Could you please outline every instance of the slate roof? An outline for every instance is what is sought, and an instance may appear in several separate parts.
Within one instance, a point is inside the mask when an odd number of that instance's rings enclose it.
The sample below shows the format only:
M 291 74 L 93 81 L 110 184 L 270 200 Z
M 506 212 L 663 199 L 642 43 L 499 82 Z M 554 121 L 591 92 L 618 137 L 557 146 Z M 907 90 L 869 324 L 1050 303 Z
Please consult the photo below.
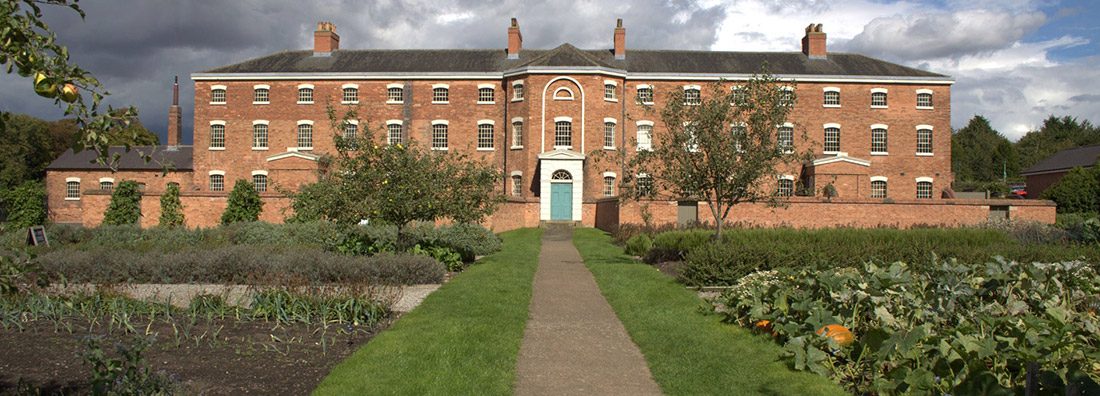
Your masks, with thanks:
M 164 146 L 133 146 L 128 153 L 123 146 L 114 146 L 109 148 L 108 155 L 120 154 L 118 170 L 144 170 L 157 171 L 165 169 L 176 171 L 188 171 L 193 169 L 193 146 Z M 96 154 L 95 150 L 85 150 L 78 152 L 69 149 L 47 166 L 47 170 L 110 170 L 107 166 L 95 163 Z M 151 161 L 147 162 L 141 158 L 140 152 L 146 154 L 151 153 Z
M 528 67 L 597 67 L 620 70 L 630 73 L 695 74 L 751 74 L 759 71 L 762 63 L 767 62 L 770 73 L 779 75 L 870 76 L 911 77 L 948 80 L 949 76 L 908 67 L 862 55 L 832 52 L 824 59 L 811 59 L 800 52 L 738 52 L 659 50 L 628 50 L 624 60 L 616 60 L 611 50 L 581 50 L 567 43 L 551 50 L 522 50 L 519 59 L 508 59 L 503 49 L 399 50 L 338 50 L 327 56 L 315 56 L 311 50 L 281 52 L 210 70 L 198 74 L 271 73 L 496 73 Z
M 1100 157 L 1100 145 L 1092 145 L 1063 150 L 1056 153 L 1021 172 L 1021 175 L 1025 175 L 1047 173 L 1059 171 L 1067 171 L 1075 167 L 1091 167 L 1095 165 Z

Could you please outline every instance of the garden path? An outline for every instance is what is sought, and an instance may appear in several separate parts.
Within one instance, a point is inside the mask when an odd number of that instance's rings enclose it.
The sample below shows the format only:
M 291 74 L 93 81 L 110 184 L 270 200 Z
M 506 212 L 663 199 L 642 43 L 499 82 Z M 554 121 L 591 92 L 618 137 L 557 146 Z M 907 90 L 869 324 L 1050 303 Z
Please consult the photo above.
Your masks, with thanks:
M 538 269 L 535 275 L 528 319 L 517 364 L 515 393 L 519 395 L 621 394 L 638 395 L 660 395 L 660 389 L 653 379 L 643 356 L 600 291 L 593 276 L 584 265 L 579 253 L 572 243 L 572 227 L 552 224 L 544 231 Z

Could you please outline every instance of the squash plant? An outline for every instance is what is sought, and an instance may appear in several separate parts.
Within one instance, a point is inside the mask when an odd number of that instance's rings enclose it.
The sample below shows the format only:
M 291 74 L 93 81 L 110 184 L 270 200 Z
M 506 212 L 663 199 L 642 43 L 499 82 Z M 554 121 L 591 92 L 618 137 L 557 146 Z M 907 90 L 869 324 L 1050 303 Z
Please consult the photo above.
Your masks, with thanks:
M 1013 394 L 1024 386 L 1028 363 L 1037 364 L 1048 379 L 1042 383 L 1047 394 L 1068 383 L 1100 382 L 1100 274 L 1084 262 L 1020 263 L 999 259 L 975 266 L 939 260 L 925 266 L 911 266 L 901 262 L 889 264 L 868 263 L 858 268 L 843 268 L 832 271 L 789 269 L 757 272 L 744 277 L 722 297 L 728 320 L 769 334 L 783 345 L 795 368 L 829 376 L 855 393 Z M 829 336 L 848 329 L 856 339 L 849 343 L 851 335 Z

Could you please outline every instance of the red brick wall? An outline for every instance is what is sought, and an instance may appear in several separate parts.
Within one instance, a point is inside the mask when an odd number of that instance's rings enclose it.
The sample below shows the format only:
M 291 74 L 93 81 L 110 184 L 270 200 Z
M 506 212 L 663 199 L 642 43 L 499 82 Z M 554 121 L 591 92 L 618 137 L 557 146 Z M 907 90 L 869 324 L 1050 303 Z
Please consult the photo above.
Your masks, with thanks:
M 1027 198 L 1032 199 L 1039 199 L 1044 191 L 1045 191 L 1062 179 L 1068 172 L 1058 172 L 1054 173 L 1051 173 L 1027 176 L 1026 179 L 1026 186 Z

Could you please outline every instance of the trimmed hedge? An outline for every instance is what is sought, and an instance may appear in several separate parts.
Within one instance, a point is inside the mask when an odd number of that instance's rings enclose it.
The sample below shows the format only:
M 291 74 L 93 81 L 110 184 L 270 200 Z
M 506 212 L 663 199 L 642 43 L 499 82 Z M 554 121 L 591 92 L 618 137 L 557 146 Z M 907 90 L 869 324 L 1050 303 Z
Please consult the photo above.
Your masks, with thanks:
M 237 245 L 208 249 L 189 249 L 171 252 L 120 250 L 102 247 L 83 250 L 71 249 L 56 250 L 38 257 L 37 261 L 43 269 L 70 282 L 107 283 L 218 283 L 241 284 L 290 284 L 369 283 L 402 285 L 413 284 L 440 283 L 445 272 L 443 265 L 429 256 L 382 254 L 369 257 L 339 255 L 317 249 L 285 248 L 270 245 L 260 246 Z
M 965 263 L 985 263 L 997 256 L 1024 262 L 1049 262 L 1081 259 L 1093 263 L 1100 263 L 1100 246 L 1062 242 L 1025 243 L 1020 241 L 1049 241 L 1039 231 L 1023 229 L 1016 234 L 999 229 L 836 229 L 814 230 L 776 229 L 735 229 L 727 231 L 720 242 L 710 240 L 713 231 L 695 230 L 665 232 L 654 237 L 653 247 L 645 256 L 650 263 L 686 260 L 679 272 L 680 281 L 690 285 L 729 285 L 752 271 L 790 267 L 835 268 L 858 266 L 868 261 L 922 263 L 931 263 L 933 258 L 954 258 Z

